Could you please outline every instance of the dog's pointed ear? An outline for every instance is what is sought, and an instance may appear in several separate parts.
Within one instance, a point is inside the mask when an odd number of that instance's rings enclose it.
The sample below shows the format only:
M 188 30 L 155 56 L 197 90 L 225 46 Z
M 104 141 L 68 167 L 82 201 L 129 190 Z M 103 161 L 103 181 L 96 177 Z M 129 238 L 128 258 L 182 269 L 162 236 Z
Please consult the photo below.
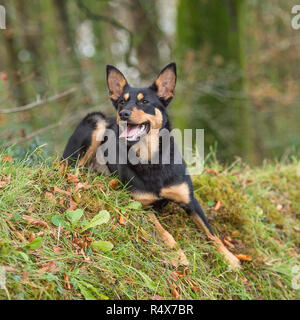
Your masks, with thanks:
M 176 67 L 176 63 L 173 62 L 166 66 L 160 73 L 157 78 L 151 86 L 152 89 L 155 90 L 158 96 L 165 106 L 169 104 L 175 93 L 175 89 L 177 76 Z
M 128 83 L 125 77 L 118 69 L 111 65 L 107 65 L 106 68 L 107 80 L 107 84 L 109 91 L 109 96 L 113 102 L 119 99 Z

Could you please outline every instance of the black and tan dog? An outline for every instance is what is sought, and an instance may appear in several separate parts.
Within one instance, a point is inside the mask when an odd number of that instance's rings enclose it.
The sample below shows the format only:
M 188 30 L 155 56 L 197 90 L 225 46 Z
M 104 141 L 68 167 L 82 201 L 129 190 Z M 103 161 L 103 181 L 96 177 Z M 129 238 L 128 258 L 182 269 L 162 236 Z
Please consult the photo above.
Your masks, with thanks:
M 229 264 L 235 268 L 239 268 L 239 261 L 223 244 L 212 230 L 202 209 L 194 196 L 192 181 L 190 177 L 186 172 L 186 166 L 183 160 L 181 164 L 173 164 L 174 139 L 170 139 L 170 144 L 166 151 L 162 149 L 161 137 L 158 133 L 163 129 L 171 130 L 170 123 L 167 113 L 167 107 L 173 97 L 176 83 L 176 63 L 171 63 L 163 69 L 153 84 L 146 88 L 134 88 L 130 86 L 122 73 L 113 66 L 107 66 L 107 81 L 110 98 L 117 112 L 117 117 L 106 117 L 101 113 L 92 113 L 87 115 L 79 124 L 68 142 L 62 158 L 83 165 L 89 165 L 98 171 L 104 171 L 117 174 L 119 178 L 124 184 L 128 184 L 133 197 L 144 205 L 151 205 L 158 209 L 167 204 L 170 200 L 178 203 L 185 209 L 197 226 L 204 229 L 208 237 L 219 251 L 223 253 Z M 133 164 L 129 161 L 103 164 L 97 161 L 96 153 L 104 142 L 104 137 L 109 129 L 115 133 L 117 138 L 116 151 L 121 144 L 136 151 L 136 156 L 142 161 Z M 169 152 L 171 163 L 166 165 L 161 161 L 163 152 Z M 150 160 L 154 154 L 158 155 L 159 162 L 153 165 Z M 121 125 L 122 121 L 127 121 L 127 128 Z

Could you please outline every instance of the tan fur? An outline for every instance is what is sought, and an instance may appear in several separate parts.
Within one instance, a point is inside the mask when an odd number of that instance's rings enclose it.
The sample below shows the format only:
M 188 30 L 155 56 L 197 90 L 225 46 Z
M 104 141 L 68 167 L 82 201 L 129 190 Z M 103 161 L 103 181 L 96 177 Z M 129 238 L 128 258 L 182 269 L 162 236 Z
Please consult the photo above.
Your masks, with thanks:
M 106 128 L 107 124 L 106 121 L 102 120 L 98 122 L 97 125 L 96 129 L 93 131 L 91 139 L 91 144 L 87 151 L 86 152 L 83 158 L 80 159 L 79 164 L 81 166 L 83 166 L 87 164 L 88 162 L 93 161 L 93 159 L 95 156 L 98 148 L 103 138 Z
M 125 93 L 124 96 L 124 100 L 127 101 L 128 101 L 130 97 L 129 93 Z
M 135 123 L 139 124 L 150 121 L 150 129 L 147 136 L 146 136 L 133 146 L 137 153 L 140 158 L 144 160 L 150 160 L 152 155 L 158 150 L 159 144 L 159 130 L 162 126 L 162 114 L 159 109 L 155 108 L 155 115 L 148 114 L 143 111 L 136 108 L 133 108 L 132 114 L 129 120 Z
M 161 97 L 165 99 L 166 100 L 173 97 L 174 95 L 174 90 L 176 83 L 176 79 L 172 70 L 168 69 L 161 74 L 159 76 L 156 80 L 155 83 L 158 89 L 157 93 L 159 97 Z
M 173 259 L 171 259 L 171 263 L 176 267 L 180 264 L 187 266 L 189 265 L 189 261 L 188 261 L 186 256 L 182 249 L 179 246 L 172 235 L 166 230 L 164 229 L 158 220 L 154 213 L 148 213 L 148 216 L 150 219 L 154 224 L 158 232 L 160 237 L 165 244 L 170 248 L 172 249 L 177 248 L 177 250 L 173 256 Z
M 188 185 L 185 182 L 177 185 L 173 185 L 169 187 L 162 188 L 160 194 L 161 197 L 165 198 L 178 202 L 186 203 L 186 204 L 190 202 L 190 193 Z
M 229 264 L 232 268 L 237 270 L 241 268 L 239 259 L 230 252 L 224 245 L 220 239 L 216 236 L 212 235 L 205 225 L 204 224 L 200 217 L 195 213 L 191 214 L 191 218 L 194 222 L 198 228 L 203 228 L 207 236 L 213 243 L 217 250 L 222 253 Z
M 139 100 L 142 100 L 144 98 L 144 94 L 143 93 L 139 93 L 137 96 L 138 101 Z
M 123 75 L 119 72 L 115 70 L 113 70 L 109 73 L 108 80 L 108 85 L 110 93 L 110 98 L 114 100 L 117 100 L 121 95 L 123 91 L 125 86 L 126 86 L 127 82 Z
M 136 200 L 142 203 L 142 205 L 146 206 L 151 204 L 159 199 L 156 195 L 152 193 L 142 192 L 134 192 L 133 194 L 132 192 L 132 197 Z

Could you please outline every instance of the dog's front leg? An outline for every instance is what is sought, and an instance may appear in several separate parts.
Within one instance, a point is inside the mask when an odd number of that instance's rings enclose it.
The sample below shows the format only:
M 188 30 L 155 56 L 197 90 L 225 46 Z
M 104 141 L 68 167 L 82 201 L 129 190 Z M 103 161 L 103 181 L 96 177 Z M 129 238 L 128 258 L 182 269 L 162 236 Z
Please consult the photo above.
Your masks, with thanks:
M 232 268 L 236 270 L 240 269 L 240 262 L 238 258 L 228 250 L 220 239 L 214 234 L 201 207 L 197 200 L 194 197 L 189 204 L 185 207 L 191 218 L 198 228 L 204 229 L 205 232 L 207 236 L 213 243 L 217 250 L 222 253 L 229 264 Z

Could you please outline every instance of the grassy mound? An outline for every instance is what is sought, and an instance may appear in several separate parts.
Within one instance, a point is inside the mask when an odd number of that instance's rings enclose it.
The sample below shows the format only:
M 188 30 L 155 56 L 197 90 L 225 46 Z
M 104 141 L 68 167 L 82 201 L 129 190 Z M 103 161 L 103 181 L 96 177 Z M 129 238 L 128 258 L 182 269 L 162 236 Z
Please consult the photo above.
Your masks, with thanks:
M 152 209 L 142 209 L 139 203 L 132 200 L 125 187 L 112 177 L 105 177 L 82 171 L 66 169 L 58 163 L 30 167 L 26 161 L 15 162 L 8 156 L 1 155 L 0 162 L 0 278 L 2 284 L 0 299 L 199 299 L 300 299 L 300 291 L 296 289 L 299 276 L 300 204 L 300 167 L 297 161 L 287 164 L 266 164 L 260 168 L 251 169 L 238 162 L 227 168 L 215 162 L 201 176 L 193 177 L 196 195 L 206 212 L 213 227 L 235 254 L 243 254 L 248 261 L 242 261 L 243 269 L 238 273 L 229 270 L 223 259 L 207 240 L 203 232 L 198 230 L 179 207 L 174 204 L 169 205 L 163 213 L 157 214 L 161 223 L 173 236 L 185 253 L 190 263 L 189 268 L 174 264 L 174 252 L 165 246 L 158 235 L 155 227 L 146 214 Z

